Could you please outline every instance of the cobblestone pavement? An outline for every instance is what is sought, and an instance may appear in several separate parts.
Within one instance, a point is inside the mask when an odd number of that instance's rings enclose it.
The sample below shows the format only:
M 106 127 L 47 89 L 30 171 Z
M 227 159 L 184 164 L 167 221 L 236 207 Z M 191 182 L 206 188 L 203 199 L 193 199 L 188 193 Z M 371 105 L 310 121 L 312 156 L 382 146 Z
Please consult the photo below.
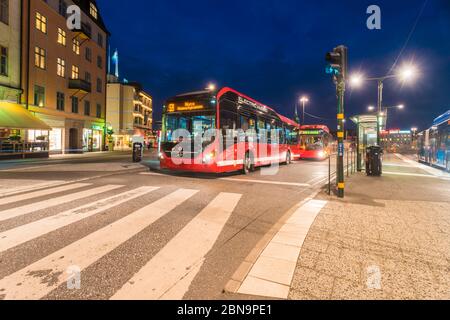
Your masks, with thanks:
M 381 178 L 369 178 L 361 174 L 352 177 L 347 185 L 347 197 L 342 201 L 324 194 L 318 198 L 329 200 L 328 204 L 320 213 L 310 230 L 302 249 L 289 296 L 290 299 L 331 299 L 335 300 L 348 299 L 450 299 L 450 181 L 433 177 L 423 177 L 416 174 L 420 167 L 411 167 L 411 176 L 396 176 L 387 174 Z M 392 155 L 386 159 L 390 171 L 394 171 L 397 164 L 405 172 L 404 162 Z

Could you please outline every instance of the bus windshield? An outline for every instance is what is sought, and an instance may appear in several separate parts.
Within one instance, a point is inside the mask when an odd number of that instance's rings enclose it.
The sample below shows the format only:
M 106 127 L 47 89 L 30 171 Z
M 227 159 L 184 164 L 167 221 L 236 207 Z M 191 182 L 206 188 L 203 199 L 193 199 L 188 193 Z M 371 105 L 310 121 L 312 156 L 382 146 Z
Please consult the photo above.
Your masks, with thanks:
M 162 138 L 162 142 L 176 142 L 180 138 L 173 135 L 174 131 L 178 129 L 184 129 L 190 132 L 192 138 L 194 138 L 194 134 L 202 134 L 206 131 L 211 129 L 215 129 L 215 114 L 212 112 L 208 113 L 188 113 L 190 114 L 176 113 L 168 114 L 164 115 L 164 130 Z
M 304 149 L 309 151 L 316 150 L 320 150 L 324 148 L 324 145 L 322 136 L 301 136 L 301 145 Z

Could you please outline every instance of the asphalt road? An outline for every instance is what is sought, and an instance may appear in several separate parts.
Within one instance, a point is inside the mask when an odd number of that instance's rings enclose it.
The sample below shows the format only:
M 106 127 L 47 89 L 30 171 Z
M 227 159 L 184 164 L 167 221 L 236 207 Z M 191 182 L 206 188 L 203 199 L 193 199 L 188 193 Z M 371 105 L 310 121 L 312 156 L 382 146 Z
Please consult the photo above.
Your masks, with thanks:
M 3 163 L 0 175 L 0 297 L 4 299 L 121 299 L 126 298 L 148 299 L 208 299 L 241 298 L 224 294 L 223 290 L 229 279 L 258 242 L 281 217 L 294 206 L 323 187 L 328 177 L 328 162 L 297 162 L 280 168 L 274 175 L 266 175 L 266 168 L 247 175 L 203 176 L 178 175 L 148 170 L 157 165 L 153 154 L 147 154 L 142 166 L 132 165 L 129 154 L 117 153 L 75 158 Z

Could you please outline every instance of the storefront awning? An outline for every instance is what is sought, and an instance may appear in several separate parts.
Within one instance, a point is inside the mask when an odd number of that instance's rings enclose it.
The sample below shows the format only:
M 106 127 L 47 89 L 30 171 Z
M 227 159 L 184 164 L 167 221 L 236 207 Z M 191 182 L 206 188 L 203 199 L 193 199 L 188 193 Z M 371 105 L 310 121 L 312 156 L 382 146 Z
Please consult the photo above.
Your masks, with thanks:
M 21 105 L 7 102 L 0 102 L 0 129 L 25 129 L 48 130 L 52 130 L 46 123 L 39 119 Z

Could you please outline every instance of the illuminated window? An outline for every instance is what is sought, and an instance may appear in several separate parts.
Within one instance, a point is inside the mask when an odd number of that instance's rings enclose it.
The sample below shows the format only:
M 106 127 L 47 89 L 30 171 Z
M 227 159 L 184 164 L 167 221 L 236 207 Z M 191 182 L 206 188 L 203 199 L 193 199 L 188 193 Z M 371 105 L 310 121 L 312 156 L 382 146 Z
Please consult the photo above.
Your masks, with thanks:
M 80 54 L 80 43 L 77 39 L 73 39 L 73 52 L 78 55 Z
M 47 18 L 39 13 L 40 12 L 36 12 L 36 28 L 42 32 L 45 33 L 47 33 Z
M 96 6 L 91 2 L 90 5 L 90 13 L 93 18 L 97 19 L 98 17 L 98 11 Z
M 58 28 L 58 35 L 57 42 L 60 44 L 64 46 L 66 46 L 66 32 L 60 28 Z
M 79 68 L 77 66 L 73 65 L 72 68 L 72 79 L 78 79 L 79 77 Z
M 35 47 L 35 66 L 42 69 L 45 69 L 46 65 L 45 61 L 46 57 L 46 53 L 45 49 L 37 47 Z
M 1 46 L 0 47 L 0 75 L 7 76 L 8 74 L 8 48 Z
M 57 75 L 63 77 L 65 77 L 65 60 L 61 59 L 62 58 L 57 58 Z

